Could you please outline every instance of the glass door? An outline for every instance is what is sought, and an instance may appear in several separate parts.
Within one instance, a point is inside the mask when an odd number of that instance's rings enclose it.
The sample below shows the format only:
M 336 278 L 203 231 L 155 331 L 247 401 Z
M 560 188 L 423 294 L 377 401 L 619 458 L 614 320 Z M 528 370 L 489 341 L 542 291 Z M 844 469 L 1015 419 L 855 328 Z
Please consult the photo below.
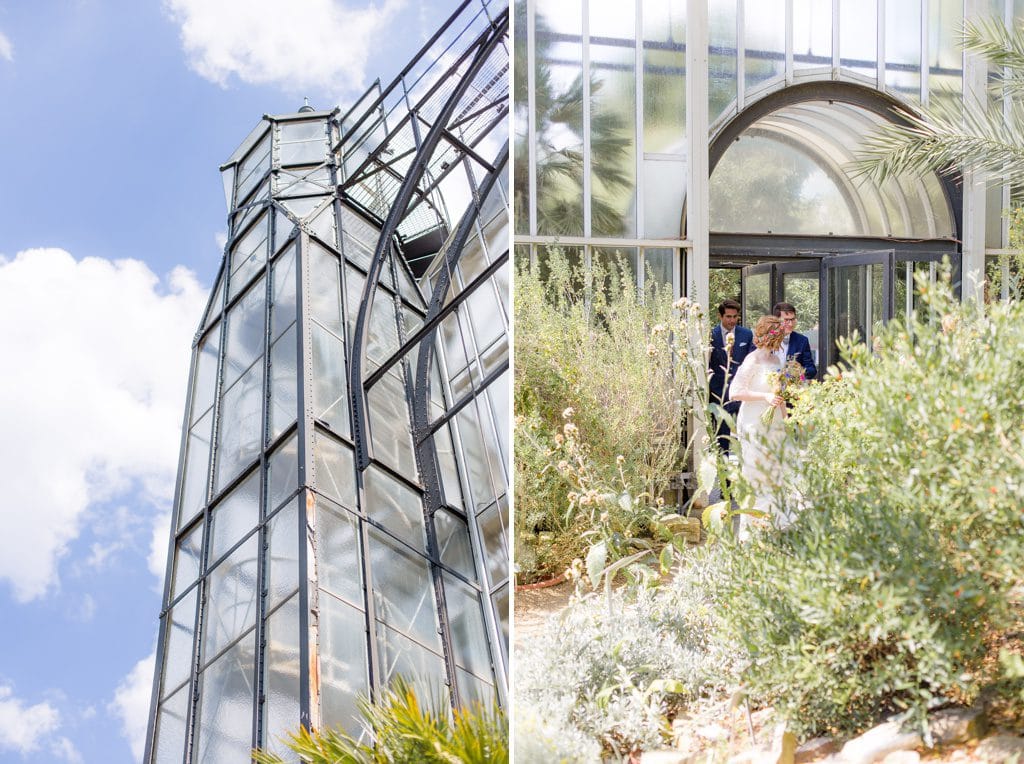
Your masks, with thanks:
M 826 364 L 833 364 L 841 360 L 837 342 L 843 338 L 867 343 L 869 348 L 880 326 L 894 316 L 893 276 L 894 254 L 892 250 L 868 253 L 854 253 L 825 257 L 822 262 L 822 273 L 826 289 L 826 315 L 827 351 Z
M 794 262 L 783 262 L 775 264 L 775 296 L 772 303 L 785 302 L 792 304 L 796 309 L 797 323 L 795 331 L 808 337 L 815 364 L 820 367 L 820 342 L 821 274 L 820 261 L 816 259 Z
M 773 263 L 761 263 L 756 265 L 744 267 L 742 271 L 741 282 L 742 305 L 741 325 L 752 328 L 761 316 L 770 314 L 773 303 Z

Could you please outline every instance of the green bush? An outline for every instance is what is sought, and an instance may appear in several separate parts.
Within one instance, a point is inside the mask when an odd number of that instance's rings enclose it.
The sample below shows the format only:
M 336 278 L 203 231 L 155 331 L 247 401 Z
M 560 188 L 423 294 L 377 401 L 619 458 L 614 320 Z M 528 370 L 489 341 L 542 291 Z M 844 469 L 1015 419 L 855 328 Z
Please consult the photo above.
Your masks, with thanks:
M 886 711 L 907 709 L 921 719 L 928 705 L 945 698 L 971 699 L 991 677 L 984 672 L 985 636 L 1007 623 L 1013 608 L 1007 594 L 1019 580 L 1022 563 L 1024 472 L 1024 394 L 1017 383 L 1024 371 L 1024 308 L 1018 302 L 989 308 L 958 303 L 945 285 L 920 284 L 924 310 L 906 325 L 893 324 L 881 331 L 873 353 L 863 346 L 846 347 L 847 366 L 811 389 L 797 405 L 791 423 L 799 457 L 792 466 L 793 484 L 786 493 L 791 506 L 805 508 L 791 532 L 762 534 L 730 556 L 728 574 L 718 580 L 724 625 L 749 649 L 752 663 L 744 678 L 754 696 L 777 705 L 799 731 L 856 731 Z
M 588 270 L 570 264 L 557 249 L 548 252 L 546 278 L 527 270 L 518 271 L 515 286 L 515 437 L 517 559 L 521 581 L 561 572 L 593 542 L 589 530 L 606 537 L 637 526 L 637 513 L 654 511 L 674 474 L 678 474 L 684 447 L 681 429 L 685 411 L 698 394 L 697 369 L 703 366 L 702 346 L 707 336 L 702 314 L 687 303 L 681 320 L 668 291 L 656 287 L 639 296 L 628 268 L 594 262 Z M 602 496 L 602 512 L 580 511 L 589 506 L 571 497 L 590 494 Z M 586 472 L 560 469 L 560 462 L 573 463 L 577 454 L 585 454 Z M 579 453 L 567 453 L 565 427 L 573 427 Z M 551 534 L 553 540 L 525 545 L 523 539 L 536 539 L 539 533 Z

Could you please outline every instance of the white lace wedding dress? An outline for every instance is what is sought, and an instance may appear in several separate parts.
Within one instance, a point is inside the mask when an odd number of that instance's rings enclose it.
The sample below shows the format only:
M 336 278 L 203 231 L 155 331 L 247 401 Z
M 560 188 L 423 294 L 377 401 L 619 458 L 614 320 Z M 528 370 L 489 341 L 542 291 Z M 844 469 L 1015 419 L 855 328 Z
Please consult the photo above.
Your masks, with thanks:
M 788 445 L 783 412 L 777 409 L 769 424 L 765 424 L 762 419 L 776 393 L 769 375 L 782 369 L 777 356 L 758 349 L 746 357 L 737 371 L 730 388 L 730 399 L 742 401 L 736 421 L 736 430 L 739 443 L 741 473 L 750 485 L 755 497 L 754 509 L 764 513 L 777 528 L 785 528 L 795 519 L 780 506 L 780 499 L 786 490 L 785 480 Z M 746 538 L 752 518 L 747 515 L 740 515 L 739 538 Z

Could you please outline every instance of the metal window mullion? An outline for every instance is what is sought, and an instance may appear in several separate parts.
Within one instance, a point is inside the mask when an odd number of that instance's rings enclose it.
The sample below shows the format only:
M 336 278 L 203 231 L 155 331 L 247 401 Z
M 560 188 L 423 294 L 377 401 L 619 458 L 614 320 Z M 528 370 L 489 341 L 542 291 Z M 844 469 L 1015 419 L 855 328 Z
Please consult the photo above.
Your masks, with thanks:
M 832 79 L 839 79 L 840 65 L 840 0 L 832 0 Z
M 589 27 L 589 0 L 581 0 L 582 9 L 581 30 L 581 62 L 582 92 L 583 168 L 582 189 L 584 236 L 592 236 L 592 208 L 591 204 L 592 184 L 591 120 L 591 83 L 590 60 Z
M 737 70 L 736 81 L 737 112 L 741 112 L 745 108 L 746 94 L 745 71 L 745 50 L 746 46 L 745 35 L 745 0 L 736 0 L 736 17 L 735 21 L 736 47 L 735 45 Z
M 794 67 L 793 57 L 794 43 L 793 18 L 794 18 L 793 7 L 793 0 L 785 0 L 785 51 L 784 80 L 787 87 L 793 83 Z
M 492 383 L 508 370 L 510 365 L 507 358 L 503 363 L 493 369 L 480 381 L 479 386 L 473 384 L 471 375 L 471 390 L 458 401 L 448 408 L 444 415 L 429 423 L 429 428 L 420 440 L 421 443 L 433 435 L 440 428 L 451 420 L 464 408 L 476 399 Z M 492 485 L 495 495 L 499 494 L 496 487 Z
M 635 1 L 634 63 L 635 89 L 635 181 L 636 207 L 636 230 L 641 237 L 646 232 L 644 183 L 645 179 L 644 166 L 644 100 L 645 85 L 644 76 L 644 67 L 643 1 Z
M 930 69 L 929 54 L 930 20 L 930 0 L 920 0 L 920 78 L 919 93 L 922 106 L 929 106 L 929 73 Z
M 535 16 L 537 0 L 526 0 L 527 14 L 526 44 L 527 54 L 527 144 L 528 172 L 528 230 L 531 235 L 536 235 L 538 231 L 537 216 L 537 161 L 536 96 L 536 50 L 535 37 L 536 31 Z
M 886 68 L 886 51 L 885 47 L 886 41 L 886 0 L 877 0 L 876 21 L 876 44 L 877 90 L 885 92 Z

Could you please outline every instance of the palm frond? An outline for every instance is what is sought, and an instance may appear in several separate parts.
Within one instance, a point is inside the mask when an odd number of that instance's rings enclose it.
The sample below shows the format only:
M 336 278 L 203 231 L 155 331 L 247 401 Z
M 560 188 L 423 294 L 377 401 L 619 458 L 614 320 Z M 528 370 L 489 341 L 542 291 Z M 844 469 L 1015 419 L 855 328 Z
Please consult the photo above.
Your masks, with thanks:
M 999 18 L 993 17 L 966 22 L 963 31 L 963 47 L 965 51 L 978 54 L 987 60 L 995 78 L 992 88 L 996 95 L 1004 94 L 1011 98 L 1024 95 L 1024 30 L 1019 27 L 1008 28 Z

